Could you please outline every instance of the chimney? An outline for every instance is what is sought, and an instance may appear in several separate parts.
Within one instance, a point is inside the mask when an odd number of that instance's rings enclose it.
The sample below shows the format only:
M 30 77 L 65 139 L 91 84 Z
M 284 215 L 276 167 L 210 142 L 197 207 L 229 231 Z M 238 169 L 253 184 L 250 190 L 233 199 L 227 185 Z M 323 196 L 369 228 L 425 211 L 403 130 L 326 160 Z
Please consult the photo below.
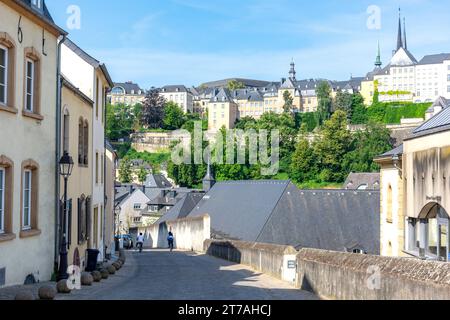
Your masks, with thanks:
M 142 190 L 145 195 L 146 189 L 145 183 L 142 187 Z
M 130 194 L 133 193 L 133 185 L 130 185 L 130 190 L 129 188 L 130 192 L 129 190 Z

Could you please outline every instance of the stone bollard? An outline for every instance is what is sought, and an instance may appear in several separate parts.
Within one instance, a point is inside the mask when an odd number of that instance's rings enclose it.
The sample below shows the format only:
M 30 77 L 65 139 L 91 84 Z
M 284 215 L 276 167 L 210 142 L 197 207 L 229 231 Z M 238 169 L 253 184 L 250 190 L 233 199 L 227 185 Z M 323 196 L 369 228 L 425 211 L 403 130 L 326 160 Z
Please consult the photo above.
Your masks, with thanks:
M 52 286 L 41 286 L 38 293 L 39 294 L 39 298 L 42 300 L 54 300 L 54 297 L 55 299 L 57 293 L 56 289 Z
M 104 279 L 108 279 L 109 275 L 109 271 L 106 269 L 101 269 L 100 272 L 103 280 Z
M 81 275 L 81 285 L 84 286 L 91 286 L 94 281 L 94 280 L 93 276 L 90 273 L 84 272 Z
M 57 287 L 57 292 L 63 294 L 67 294 L 71 293 L 71 289 L 68 287 L 68 283 L 67 280 L 60 280 L 57 284 L 56 289 Z
M 112 265 L 108 265 L 106 269 L 107 269 L 110 275 L 114 275 L 116 272 L 116 268 Z
M 115 262 L 111 265 L 113 266 L 114 266 L 114 267 L 117 271 L 121 269 L 121 264 L 117 262 Z
M 28 291 L 22 291 L 24 292 L 20 292 L 15 296 L 15 300 L 18 301 L 31 301 L 36 300 L 34 294 Z
M 98 271 L 93 271 L 91 274 L 93 278 L 94 282 L 100 282 L 102 279 L 102 274 Z

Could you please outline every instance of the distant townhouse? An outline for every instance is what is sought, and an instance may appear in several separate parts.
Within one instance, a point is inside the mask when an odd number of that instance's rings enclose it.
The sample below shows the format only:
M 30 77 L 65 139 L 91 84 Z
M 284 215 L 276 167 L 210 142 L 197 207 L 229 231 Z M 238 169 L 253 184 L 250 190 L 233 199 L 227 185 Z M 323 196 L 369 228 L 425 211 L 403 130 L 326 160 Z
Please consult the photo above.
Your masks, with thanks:
M 367 74 L 362 83 L 362 88 L 361 92 L 364 98 L 366 104 L 371 104 L 376 90 L 379 92 L 379 101 L 385 102 L 406 101 L 418 103 L 429 102 L 433 102 L 440 96 L 446 98 L 450 98 L 450 53 L 446 53 L 426 55 L 419 62 L 408 49 L 405 20 L 403 20 L 403 30 L 401 17 L 399 17 L 399 21 L 397 41 L 397 46 L 390 61 L 383 69 L 379 49 L 378 54 L 375 64 L 375 69 Z
M 92 57 L 67 38 L 62 46 L 61 57 L 61 73 L 77 88 L 90 99 L 94 102 L 92 110 L 92 130 L 89 138 L 92 144 L 92 151 L 87 157 L 83 152 L 83 157 L 78 156 L 78 165 L 81 166 L 85 165 L 84 161 L 91 163 L 92 179 L 91 178 L 92 190 L 91 197 L 88 203 L 88 209 L 91 219 L 88 232 L 89 236 L 87 245 L 91 249 L 97 249 L 101 252 L 97 258 L 101 261 L 105 258 L 104 227 L 106 219 L 105 216 L 105 154 L 106 150 L 105 145 L 105 110 L 107 97 L 107 93 L 114 85 L 107 70 L 106 66 Z
M 221 88 L 215 96 L 210 99 L 208 106 L 208 129 L 211 131 L 219 131 L 223 127 L 226 129 L 233 129 L 235 125 L 238 118 L 238 105 L 234 101 L 229 90 L 225 88 Z
M 141 89 L 139 85 L 129 81 L 124 83 L 114 83 L 114 86 L 108 94 L 108 101 L 113 105 L 118 105 L 120 104 L 130 106 L 138 104 L 142 104 L 145 99 L 145 90 Z
M 176 103 L 185 113 L 193 113 L 194 109 L 194 100 L 192 92 L 183 85 L 170 85 L 160 88 L 160 95 L 164 97 L 168 101 Z
M 0 0 L 0 128 L 2 137 L 0 141 L 0 287 L 36 281 L 49 281 L 53 272 L 57 255 L 55 251 L 57 198 L 55 196 L 55 177 L 58 173 L 55 157 L 57 146 L 55 140 L 57 124 L 57 83 L 58 39 L 67 33 L 54 23 L 44 1 Z

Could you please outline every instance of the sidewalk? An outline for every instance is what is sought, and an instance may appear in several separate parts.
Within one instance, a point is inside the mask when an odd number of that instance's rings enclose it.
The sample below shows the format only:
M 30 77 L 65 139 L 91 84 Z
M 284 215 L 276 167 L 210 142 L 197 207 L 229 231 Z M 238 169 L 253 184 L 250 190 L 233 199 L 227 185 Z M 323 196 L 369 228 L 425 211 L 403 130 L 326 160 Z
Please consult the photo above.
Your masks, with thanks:
M 98 283 L 93 282 L 92 286 L 82 286 L 82 290 L 74 290 L 69 294 L 57 294 L 54 300 L 60 300 L 83 299 L 83 295 L 87 297 L 96 292 L 102 290 L 111 285 L 124 280 L 124 276 L 128 274 L 132 269 L 133 260 L 132 255 L 127 254 L 127 261 L 123 267 L 114 275 L 110 275 L 108 279 L 103 279 Z M 30 292 L 34 295 L 37 300 L 39 300 L 38 290 L 43 286 L 52 286 L 56 288 L 56 282 L 43 282 L 35 284 L 29 285 L 25 285 L 13 286 L 0 289 L 0 300 L 14 300 L 17 294 L 23 292 Z

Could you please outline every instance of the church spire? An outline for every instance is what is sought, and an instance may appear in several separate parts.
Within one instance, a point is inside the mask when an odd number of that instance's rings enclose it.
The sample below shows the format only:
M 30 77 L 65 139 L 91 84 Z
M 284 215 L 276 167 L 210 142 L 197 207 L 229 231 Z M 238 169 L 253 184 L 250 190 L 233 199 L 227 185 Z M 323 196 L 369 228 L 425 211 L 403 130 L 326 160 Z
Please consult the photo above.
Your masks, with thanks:
M 403 38 L 402 32 L 401 15 L 401 10 L 399 7 L 399 21 L 398 32 L 397 47 L 397 51 L 401 48 L 403 48 L 403 43 L 402 36 Z
M 380 68 L 382 66 L 381 55 L 380 44 L 378 40 L 378 54 L 376 58 L 375 65 L 376 67 Z
M 211 166 L 210 157 L 208 157 L 207 172 L 203 180 L 203 189 L 205 192 L 209 192 L 215 184 L 215 181 L 216 183 L 213 173 L 212 175 Z
M 291 80 L 295 82 L 296 81 L 296 77 L 295 64 L 294 60 L 292 58 L 292 61 L 290 65 L 291 67 L 289 74 Z
M 406 20 L 407 19 L 403 18 L 403 41 L 404 49 L 407 50 L 407 43 L 406 28 Z

